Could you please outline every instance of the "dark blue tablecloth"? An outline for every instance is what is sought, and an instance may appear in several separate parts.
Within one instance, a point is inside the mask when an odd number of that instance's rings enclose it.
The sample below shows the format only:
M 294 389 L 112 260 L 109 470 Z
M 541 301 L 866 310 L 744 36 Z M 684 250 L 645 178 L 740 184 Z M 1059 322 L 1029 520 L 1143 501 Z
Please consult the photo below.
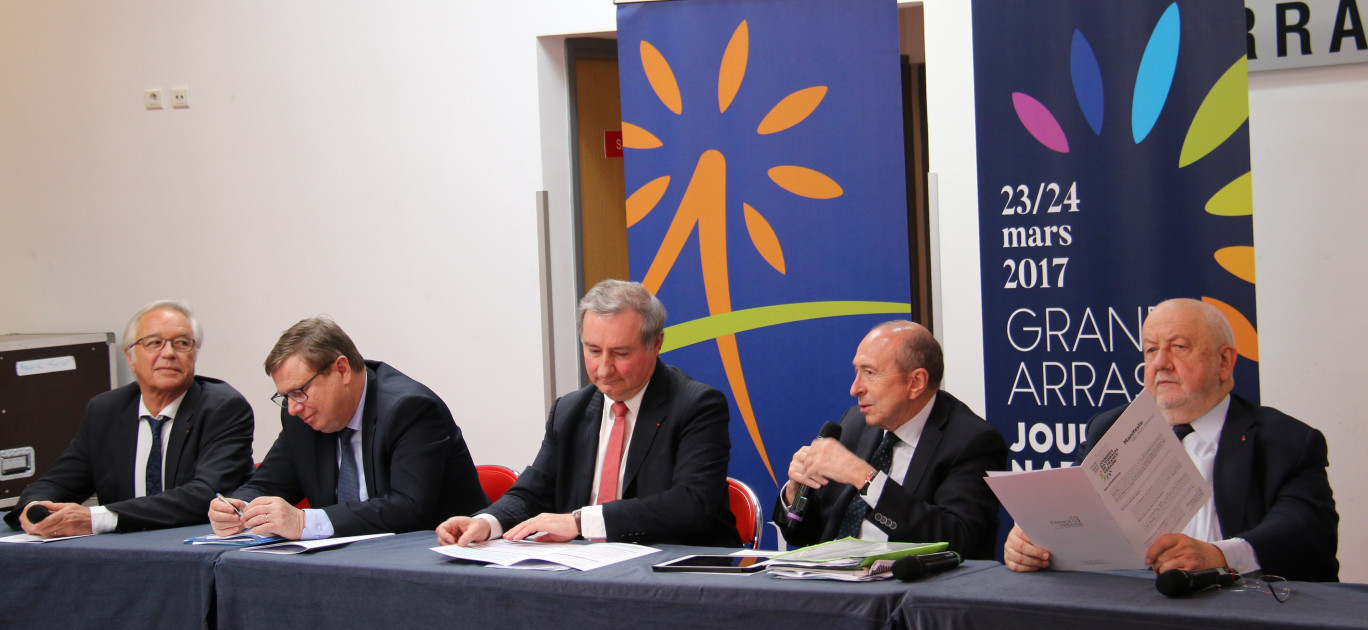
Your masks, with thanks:
M 593 570 L 553 572 L 496 569 L 449 559 L 428 549 L 437 545 L 435 533 L 420 532 L 359 542 L 344 548 L 293 556 L 235 553 L 222 556 L 218 570 L 218 619 L 220 628 L 347 627 L 610 628 L 677 628 L 732 627 L 813 630 L 887 627 L 911 585 L 893 581 L 861 583 L 781 580 L 765 574 L 736 575 L 656 573 L 650 565 L 692 553 L 726 553 L 734 550 L 661 545 L 658 553 Z M 929 582 L 989 568 L 997 563 L 976 563 L 933 578 Z
M 81 627 L 123 628 L 196 628 L 209 626 L 214 598 L 215 560 L 229 548 L 182 544 L 186 537 L 211 534 L 208 524 L 169 530 L 91 536 L 40 544 L 0 544 L 0 575 L 4 576 L 0 594 L 0 616 L 5 628 L 58 628 Z M 20 534 L 0 524 L 0 535 Z
M 1244 630 L 1255 628 L 1368 628 L 1368 585 L 1356 584 L 1291 582 L 1291 596 L 1281 605 L 1269 593 L 1246 590 L 1209 590 L 1184 598 L 1166 598 L 1155 590 L 1153 574 L 1147 571 L 1014 573 L 1000 565 L 986 571 L 967 573 L 910 589 L 897 611 L 901 622 L 912 628 L 999 628 L 1060 630 L 1066 628 L 1146 629 L 1167 628 L 1225 628 Z
M 1155 591 L 1153 576 L 1145 572 L 1015 574 L 993 562 L 974 562 L 918 582 L 850 583 L 782 580 L 766 575 L 710 575 L 652 572 L 650 565 L 687 554 L 730 550 L 661 545 L 658 553 L 591 571 L 540 572 L 495 569 L 449 559 L 428 549 L 436 544 L 434 533 L 420 532 L 357 542 L 349 546 L 290 556 L 247 553 L 229 548 L 183 545 L 183 538 L 207 533 L 207 525 L 173 530 L 94 536 L 40 545 L 0 545 L 0 616 L 6 628 L 73 627 L 191 628 L 217 625 L 221 628 L 481 627 L 508 628 L 672 628 L 731 627 L 824 630 L 839 628 L 1232 628 L 1368 628 L 1368 584 L 1291 583 L 1291 596 L 1283 605 L 1262 592 L 1208 591 L 1188 598 L 1167 599 Z

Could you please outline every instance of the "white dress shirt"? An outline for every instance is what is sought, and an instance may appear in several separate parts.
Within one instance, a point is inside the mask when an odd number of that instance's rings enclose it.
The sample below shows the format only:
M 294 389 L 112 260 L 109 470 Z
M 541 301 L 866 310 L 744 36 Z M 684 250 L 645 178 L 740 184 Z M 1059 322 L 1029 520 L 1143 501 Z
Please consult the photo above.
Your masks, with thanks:
M 852 500 L 863 500 L 872 508 L 876 505 L 887 482 L 891 479 L 904 480 L 917 446 L 936 399 L 934 394 L 922 409 L 908 421 L 892 432 L 900 439 L 894 446 L 889 474 L 878 472 L 864 495 L 857 494 Z M 867 518 L 862 522 L 858 537 L 863 540 L 887 541 L 889 535 Z
M 362 395 L 346 428 L 354 429 L 350 444 L 357 470 L 358 492 L 360 501 L 368 500 L 368 496 L 362 451 L 362 414 L 365 403 L 368 382 L 363 380 Z M 334 529 L 326 512 L 321 509 L 304 509 L 305 521 L 300 540 L 313 540 L 333 537 Z M 337 454 L 337 466 L 341 466 L 341 453 L 340 448 Z M 365 379 L 364 371 L 361 376 Z
M 581 536 L 586 539 L 595 540 L 607 539 L 607 532 L 602 505 L 598 505 L 598 491 L 603 472 L 603 464 L 615 419 L 612 411 L 613 401 L 605 395 L 599 434 L 599 440 L 589 504 L 580 509 L 580 520 Z M 648 384 L 631 397 L 623 401 L 628 409 L 625 417 L 626 427 L 623 439 L 623 451 L 618 472 L 618 484 L 619 494 L 624 490 L 623 482 L 634 426 Z M 503 535 L 502 527 L 496 518 L 488 514 L 480 514 L 475 517 L 486 521 L 490 526 L 489 540 Z
M 1212 543 L 1222 551 L 1230 568 L 1241 574 L 1260 569 L 1253 547 L 1242 538 L 1224 538 L 1215 507 L 1214 493 L 1183 529 L 1182 533 L 1197 540 Z M 1184 448 L 1204 479 L 1211 485 L 1220 437 L 1232 398 L 1228 394 L 1217 405 L 1190 424 L 1194 431 L 1181 441 Z
M 153 440 L 151 424 L 144 420 L 144 416 L 161 417 L 169 418 L 161 427 L 162 459 L 162 486 L 165 490 L 166 469 L 165 464 L 173 424 L 180 405 L 188 392 L 188 389 L 168 404 L 157 414 L 151 413 L 143 398 L 139 399 L 137 439 L 134 458 L 134 497 L 146 497 L 146 467 Z M 114 532 L 117 527 L 118 515 L 104 506 L 95 506 L 90 509 L 92 532 L 97 534 Z

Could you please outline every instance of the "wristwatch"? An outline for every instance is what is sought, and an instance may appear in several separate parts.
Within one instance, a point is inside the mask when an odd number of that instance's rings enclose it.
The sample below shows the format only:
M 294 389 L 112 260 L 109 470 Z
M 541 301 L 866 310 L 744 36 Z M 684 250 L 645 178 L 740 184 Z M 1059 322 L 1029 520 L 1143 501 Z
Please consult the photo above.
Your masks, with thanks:
M 867 475 L 863 483 L 860 487 L 858 491 L 861 496 L 865 496 L 873 481 L 879 472 L 877 469 L 872 469 Z
M 581 514 L 581 509 L 576 509 L 571 513 L 576 527 L 576 533 L 577 537 L 582 537 Z

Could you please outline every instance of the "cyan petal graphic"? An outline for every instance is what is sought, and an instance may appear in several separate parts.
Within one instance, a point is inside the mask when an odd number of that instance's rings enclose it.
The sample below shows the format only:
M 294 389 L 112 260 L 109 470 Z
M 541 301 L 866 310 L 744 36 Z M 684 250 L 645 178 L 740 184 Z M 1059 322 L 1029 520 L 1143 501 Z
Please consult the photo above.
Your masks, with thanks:
M 1136 79 L 1132 112 L 1132 130 L 1136 145 L 1144 140 L 1155 125 L 1169 93 L 1176 68 L 1181 30 L 1178 6 L 1174 2 L 1164 13 L 1154 28 L 1141 61 Z
M 1085 36 L 1079 31 L 1075 29 L 1071 51 L 1071 77 L 1077 100 L 1088 123 L 1096 135 L 1101 135 L 1104 111 L 1104 100 L 1101 71 L 1095 54 Z
M 1066 137 L 1056 118 L 1037 100 L 1030 96 L 1019 92 L 1013 92 L 1012 96 L 1014 108 L 1022 124 L 1031 135 L 1044 146 L 1060 153 L 1068 153 L 1069 149 Z

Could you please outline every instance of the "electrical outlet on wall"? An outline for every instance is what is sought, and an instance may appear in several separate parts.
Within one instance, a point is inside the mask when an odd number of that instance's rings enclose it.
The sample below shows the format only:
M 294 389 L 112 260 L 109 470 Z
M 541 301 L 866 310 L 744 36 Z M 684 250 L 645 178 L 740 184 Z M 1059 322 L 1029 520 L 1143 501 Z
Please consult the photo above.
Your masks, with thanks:
M 173 108 L 187 108 L 190 106 L 189 99 L 189 90 L 188 86 L 181 86 L 171 88 L 171 102 Z
M 161 88 L 149 88 L 145 90 L 144 101 L 146 109 L 163 109 L 163 92 Z

